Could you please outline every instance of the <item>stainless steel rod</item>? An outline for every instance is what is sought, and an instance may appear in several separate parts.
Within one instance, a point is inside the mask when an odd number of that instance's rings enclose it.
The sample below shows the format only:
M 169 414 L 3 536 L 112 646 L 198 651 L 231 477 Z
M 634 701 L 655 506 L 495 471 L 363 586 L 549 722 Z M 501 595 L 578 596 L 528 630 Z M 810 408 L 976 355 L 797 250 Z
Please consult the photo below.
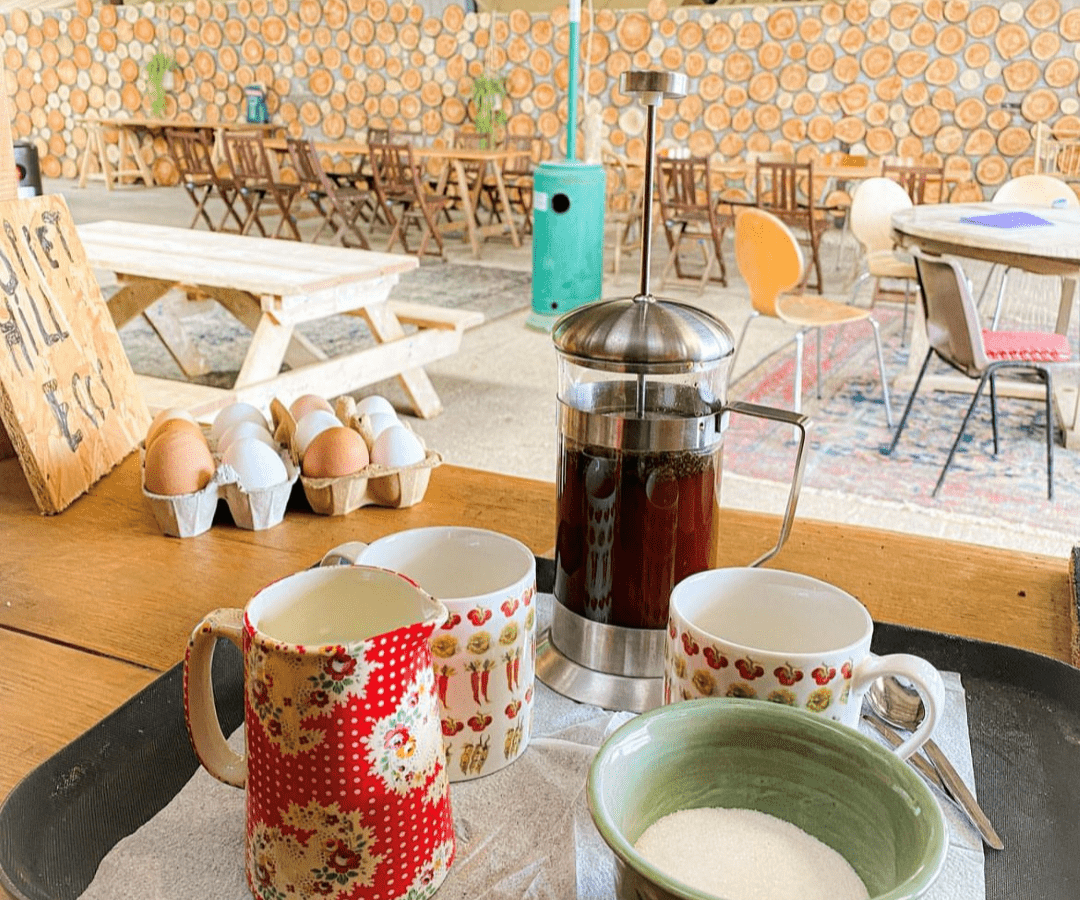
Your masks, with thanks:
M 643 191 L 643 210 L 641 242 L 640 297 L 650 297 L 650 264 L 652 237 L 652 217 L 655 158 L 655 140 L 656 108 L 655 103 L 646 103 L 646 111 L 647 117 L 646 128 L 645 163 Z

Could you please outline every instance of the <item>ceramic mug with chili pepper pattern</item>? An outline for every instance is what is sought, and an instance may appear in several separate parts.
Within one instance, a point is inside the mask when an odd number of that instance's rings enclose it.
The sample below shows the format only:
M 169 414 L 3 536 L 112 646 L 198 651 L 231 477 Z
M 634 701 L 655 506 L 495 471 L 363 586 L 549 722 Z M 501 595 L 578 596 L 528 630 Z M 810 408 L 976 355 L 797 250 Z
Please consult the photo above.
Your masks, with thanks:
M 764 700 L 804 709 L 857 728 L 863 696 L 875 678 L 889 674 L 908 679 L 918 689 L 927 713 L 921 726 L 896 752 L 906 758 L 928 739 L 945 704 L 944 685 L 937 670 L 926 660 L 910 654 L 870 655 L 873 619 L 858 599 L 834 586 L 805 575 L 765 568 L 727 568 L 702 571 L 679 582 L 670 595 L 667 639 L 665 645 L 664 703 L 714 696 Z
M 448 607 L 450 617 L 435 633 L 431 642 L 434 678 L 441 709 L 441 723 L 450 781 L 462 781 L 493 773 L 515 761 L 526 748 L 530 735 L 534 692 L 536 608 L 535 557 L 524 544 L 502 533 L 468 527 L 431 527 L 401 531 L 368 544 L 352 543 L 333 549 L 323 561 L 355 561 L 403 572 Z
M 360 566 L 311 569 L 279 580 L 257 593 L 243 609 L 219 609 L 207 615 L 192 634 L 184 664 L 184 707 L 189 733 L 198 758 L 213 777 L 246 790 L 246 876 L 257 900 L 322 897 L 355 900 L 424 900 L 433 894 L 445 878 L 456 848 L 430 650 L 430 636 L 447 620 L 447 609 L 400 573 Z M 220 636 L 231 640 L 244 652 L 245 755 L 236 755 L 225 741 L 216 714 L 210 676 L 213 647 Z

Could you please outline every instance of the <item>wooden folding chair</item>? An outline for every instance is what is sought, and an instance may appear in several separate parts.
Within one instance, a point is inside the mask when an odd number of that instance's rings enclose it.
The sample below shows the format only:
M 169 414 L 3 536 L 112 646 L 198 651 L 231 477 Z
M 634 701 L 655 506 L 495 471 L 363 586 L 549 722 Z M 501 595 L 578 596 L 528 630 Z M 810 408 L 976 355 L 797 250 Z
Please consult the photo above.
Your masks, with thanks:
M 288 150 L 304 191 L 323 219 L 312 240 L 317 241 L 328 228 L 335 229 L 332 240 L 346 246 L 358 246 L 363 249 L 371 249 L 367 237 L 359 227 L 358 220 L 372 197 L 368 190 L 346 185 L 337 184 L 322 167 L 314 141 L 289 138 L 287 142 Z M 355 242 L 349 242 L 349 234 L 355 238 Z
M 292 213 L 291 207 L 300 190 L 299 184 L 282 182 L 278 179 L 260 133 L 225 130 L 222 134 L 225 156 L 247 214 L 241 228 L 241 234 L 247 234 L 254 225 L 264 237 L 268 234 L 261 218 L 265 213 L 262 206 L 268 198 L 272 200 L 280 219 L 272 237 L 279 237 L 285 225 L 289 227 L 295 240 L 302 240 L 295 217 Z
M 882 166 L 882 176 L 896 181 L 906 190 L 914 206 L 927 202 L 936 203 L 944 200 L 944 165 L 925 165 L 905 159 L 886 159 Z
M 373 143 L 368 145 L 375 189 L 381 209 L 392 229 L 384 250 L 389 251 L 399 240 L 406 253 L 412 253 L 407 244 L 407 233 L 412 224 L 423 228 L 417 256 L 423 257 L 429 241 L 433 236 L 439 248 L 439 256 L 445 258 L 445 247 L 435 220 L 440 211 L 444 211 L 449 198 L 429 190 L 421 179 L 420 170 L 413 157 L 412 148 L 408 143 L 386 144 Z
M 757 208 L 768 212 L 790 227 L 800 229 L 803 234 L 801 241 L 810 251 L 812 266 L 816 275 L 816 284 L 809 285 L 809 267 L 804 275 L 802 288 L 811 287 L 820 294 L 824 291 L 820 255 L 820 240 L 827 223 L 825 212 L 815 205 L 812 187 L 814 183 L 813 162 L 801 163 L 768 159 L 759 156 L 755 168 L 755 201 Z
M 704 263 L 699 278 L 702 291 L 711 279 L 726 285 L 726 270 L 722 250 L 722 240 L 731 218 L 719 214 L 711 192 L 711 178 L 708 157 L 692 157 L 683 159 L 659 159 L 657 183 L 659 191 L 661 217 L 664 224 L 670 251 L 661 279 L 662 287 L 671 269 L 676 268 L 682 246 L 687 241 L 695 243 L 703 250 Z M 713 275 L 714 267 L 718 269 L 717 275 Z
M 540 136 L 518 135 L 508 135 L 505 140 L 506 148 L 515 150 L 528 151 L 528 155 L 522 155 L 506 159 L 502 172 L 503 180 L 509 202 L 512 209 L 516 208 L 523 216 L 523 232 L 532 233 L 532 220 L 534 173 L 536 164 L 541 161 L 544 141 Z M 498 196 L 489 194 L 492 206 L 498 209 Z
M 213 143 L 210 129 L 198 130 L 166 128 L 165 135 L 169 153 L 177 167 L 183 186 L 195 205 L 196 210 L 189 227 L 194 228 L 201 217 L 211 231 L 223 231 L 227 217 L 231 215 L 240 231 L 243 227 L 243 223 L 234 206 L 237 196 L 237 188 L 232 179 L 218 173 L 213 162 Z M 215 225 L 206 208 L 207 201 L 216 196 L 224 203 L 225 209 L 220 222 Z

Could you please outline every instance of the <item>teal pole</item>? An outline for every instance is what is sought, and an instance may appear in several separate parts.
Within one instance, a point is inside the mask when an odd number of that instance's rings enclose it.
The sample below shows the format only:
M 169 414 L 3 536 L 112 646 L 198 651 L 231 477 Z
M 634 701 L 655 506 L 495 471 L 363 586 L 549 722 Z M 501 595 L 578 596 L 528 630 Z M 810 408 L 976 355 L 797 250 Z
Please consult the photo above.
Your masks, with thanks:
M 569 82 L 568 111 L 567 160 L 576 161 L 577 96 L 577 88 L 579 56 L 580 0 L 571 0 L 569 8 L 569 45 L 568 78 Z

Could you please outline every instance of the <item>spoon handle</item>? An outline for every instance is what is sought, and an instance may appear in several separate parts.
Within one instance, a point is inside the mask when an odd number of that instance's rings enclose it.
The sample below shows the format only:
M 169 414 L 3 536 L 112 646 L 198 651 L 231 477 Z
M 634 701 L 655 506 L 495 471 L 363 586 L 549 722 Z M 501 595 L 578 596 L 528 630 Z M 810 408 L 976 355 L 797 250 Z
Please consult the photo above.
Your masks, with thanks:
M 984 812 L 961 778 L 940 748 L 932 739 L 928 739 L 922 748 L 937 769 L 949 793 L 976 827 L 987 845 L 996 850 L 1002 850 L 1004 845 Z

